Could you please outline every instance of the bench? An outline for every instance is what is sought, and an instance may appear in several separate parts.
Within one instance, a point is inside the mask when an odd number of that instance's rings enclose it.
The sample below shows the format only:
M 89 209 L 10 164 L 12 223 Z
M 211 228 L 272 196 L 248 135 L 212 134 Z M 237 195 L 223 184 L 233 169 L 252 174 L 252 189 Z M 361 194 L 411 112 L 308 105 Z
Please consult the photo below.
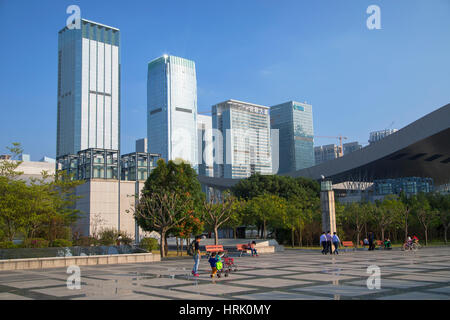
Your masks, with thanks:
M 347 248 L 345 249 L 349 248 L 353 248 L 351 249 L 355 250 L 355 247 L 352 241 L 342 241 L 342 247 Z
M 210 256 L 212 252 L 224 252 L 224 249 L 222 245 L 206 245 L 205 247 L 207 254 L 208 252 L 208 257 Z
M 236 248 L 240 253 L 239 257 L 240 255 L 241 257 L 244 252 L 247 253 L 248 247 L 248 245 L 246 244 L 238 244 L 237 246 L 236 244 Z

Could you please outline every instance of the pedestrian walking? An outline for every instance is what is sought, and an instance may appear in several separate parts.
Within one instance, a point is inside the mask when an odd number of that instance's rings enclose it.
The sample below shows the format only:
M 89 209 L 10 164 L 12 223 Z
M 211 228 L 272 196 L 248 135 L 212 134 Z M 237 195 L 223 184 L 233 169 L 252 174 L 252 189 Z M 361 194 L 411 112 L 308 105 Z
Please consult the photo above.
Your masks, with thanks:
M 369 249 L 367 250 L 374 250 L 374 234 L 373 232 L 369 232 L 368 238 L 369 244 Z
M 194 244 L 194 250 L 193 254 L 194 262 L 194 266 L 192 272 L 193 276 L 197 277 L 199 276 L 198 271 L 201 255 L 200 254 L 200 244 L 201 236 L 196 236 Z
M 320 237 L 320 245 L 323 247 L 322 254 L 326 254 L 327 252 L 327 241 L 325 232 L 324 231 Z
M 334 253 L 339 255 L 338 248 L 340 244 L 340 240 L 335 231 L 332 238 L 333 245 L 335 249 Z
M 327 241 L 327 250 L 330 254 L 331 255 L 333 253 L 332 248 L 332 239 L 331 232 L 329 231 L 327 231 L 326 239 Z

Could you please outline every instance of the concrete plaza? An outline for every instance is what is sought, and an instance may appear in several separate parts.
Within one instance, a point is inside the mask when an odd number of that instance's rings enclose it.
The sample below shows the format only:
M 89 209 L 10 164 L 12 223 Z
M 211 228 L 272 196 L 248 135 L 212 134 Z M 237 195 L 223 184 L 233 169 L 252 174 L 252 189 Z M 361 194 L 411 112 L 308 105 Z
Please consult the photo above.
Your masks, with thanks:
M 259 299 L 305 299 L 312 300 L 353 299 L 426 300 L 431 299 L 450 300 L 450 247 L 420 249 L 416 252 L 388 251 L 354 251 L 342 252 L 337 256 L 323 255 L 317 250 L 292 250 L 253 257 L 249 256 L 235 257 L 235 262 L 238 266 L 238 271 L 225 278 L 211 279 L 209 275 L 209 265 L 204 257 L 200 264 L 200 278 L 191 277 L 192 258 L 170 259 L 159 262 L 115 265 L 81 266 L 81 289 L 69 290 L 66 284 L 68 276 L 65 268 L 38 270 L 0 271 L 0 299 L 191 299 Z M 373 265 L 379 266 L 381 273 L 381 289 L 371 289 L 367 288 L 367 268 Z

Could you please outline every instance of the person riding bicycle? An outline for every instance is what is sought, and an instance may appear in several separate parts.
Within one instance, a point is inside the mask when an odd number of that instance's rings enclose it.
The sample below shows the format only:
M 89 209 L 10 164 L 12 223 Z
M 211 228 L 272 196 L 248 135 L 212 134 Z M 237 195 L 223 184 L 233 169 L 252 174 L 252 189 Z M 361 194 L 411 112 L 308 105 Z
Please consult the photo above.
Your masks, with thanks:
M 412 239 L 411 239 L 413 243 L 418 243 L 419 241 L 418 237 L 414 234 L 413 235 Z

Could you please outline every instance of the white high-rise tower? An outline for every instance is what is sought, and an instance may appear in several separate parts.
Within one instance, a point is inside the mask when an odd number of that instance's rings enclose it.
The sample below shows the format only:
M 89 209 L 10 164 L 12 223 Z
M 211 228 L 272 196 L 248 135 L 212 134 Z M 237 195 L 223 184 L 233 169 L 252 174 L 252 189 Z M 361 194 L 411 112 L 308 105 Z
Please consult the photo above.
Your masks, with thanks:
M 66 27 L 59 32 L 58 47 L 58 104 L 57 127 L 57 157 L 70 154 L 77 154 L 78 151 L 93 148 L 118 150 L 120 141 L 120 33 L 119 29 L 83 19 L 81 19 L 81 29 L 70 29 Z

